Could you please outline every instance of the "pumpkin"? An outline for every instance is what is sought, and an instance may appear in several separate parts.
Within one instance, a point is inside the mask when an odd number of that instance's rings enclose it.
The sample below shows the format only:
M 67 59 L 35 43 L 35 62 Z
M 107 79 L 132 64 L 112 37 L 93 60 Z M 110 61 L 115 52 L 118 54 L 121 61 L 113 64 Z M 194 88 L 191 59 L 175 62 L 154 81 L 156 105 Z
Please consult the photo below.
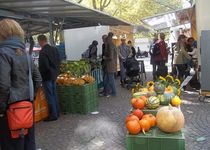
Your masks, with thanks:
M 127 123 L 129 121 L 133 121 L 134 120 L 139 121 L 139 118 L 136 116 L 132 114 L 131 114 L 127 116 L 125 122 Z
M 173 92 L 176 96 L 178 94 L 178 90 L 176 86 L 172 86 L 173 90 Z
M 174 93 L 170 93 L 166 92 L 164 94 L 164 101 L 161 102 L 161 105 L 166 105 L 170 104 L 171 101 L 174 96 L 175 96 Z
M 154 91 L 158 94 L 163 94 L 165 90 L 165 85 L 159 82 L 155 82 L 154 87 Z
M 183 129 L 184 123 L 185 121 L 184 116 L 180 109 L 177 108 L 170 105 L 169 106 L 165 106 L 159 109 L 156 115 L 157 127 L 161 130 L 165 132 L 170 133 L 176 132 L 181 130 L 182 127 Z
M 144 100 L 143 100 L 139 98 L 134 102 L 133 107 L 136 109 L 143 109 L 145 105 L 145 104 Z
M 140 99 L 142 99 L 145 103 L 145 105 L 148 99 L 148 97 L 146 96 L 141 96 Z
M 154 115 L 150 114 L 147 114 L 143 116 L 142 119 L 148 119 L 152 128 L 153 127 L 156 125 L 156 117 Z
M 158 108 L 160 104 L 160 100 L 156 97 L 154 96 L 152 96 L 150 97 L 149 98 L 147 101 L 146 106 L 148 109 L 154 109 Z
M 138 121 L 134 120 L 133 121 L 129 121 L 126 123 L 126 127 L 129 133 L 132 134 L 137 134 L 141 131 L 141 127 Z
M 166 105 L 165 102 L 166 104 L 165 100 L 165 96 L 162 94 L 161 94 L 157 95 L 157 96 L 160 101 L 160 105 Z M 168 104 L 167 103 L 167 105 L 168 105 Z
M 142 96 L 147 95 L 147 92 L 137 92 L 133 94 L 134 99 L 135 98 L 138 98 Z
M 181 104 L 181 100 L 179 96 L 174 96 L 171 101 L 171 103 L 172 105 L 177 107 L 178 106 Z
M 137 116 L 140 120 L 144 114 L 142 110 L 138 109 L 134 109 L 136 110 L 133 110 L 133 115 Z
M 151 127 L 150 125 L 150 121 L 147 119 L 143 119 L 139 121 L 140 126 L 143 133 L 145 134 L 145 132 L 149 131 Z
M 131 98 L 131 104 L 133 105 L 137 99 L 138 98 Z

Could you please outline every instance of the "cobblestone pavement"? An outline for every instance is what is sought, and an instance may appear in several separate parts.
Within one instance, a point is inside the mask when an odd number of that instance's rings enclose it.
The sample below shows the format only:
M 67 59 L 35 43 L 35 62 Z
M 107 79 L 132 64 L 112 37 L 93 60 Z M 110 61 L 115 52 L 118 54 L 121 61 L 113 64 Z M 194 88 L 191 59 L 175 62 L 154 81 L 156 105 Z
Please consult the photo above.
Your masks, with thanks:
M 41 150 L 125 150 L 125 137 L 126 131 L 124 123 L 124 119 L 129 112 L 130 106 L 130 102 L 129 100 L 131 96 L 130 92 L 126 89 L 121 88 L 117 80 L 118 92 L 118 97 L 103 98 L 99 98 L 99 114 L 95 115 L 88 114 L 86 115 L 77 115 L 70 114 L 61 116 L 58 121 L 52 122 L 41 122 L 36 124 L 36 132 L 37 148 L 41 148 Z M 198 94 L 194 93 L 188 93 L 184 92 L 182 96 L 183 100 L 182 110 L 185 116 L 186 122 L 184 131 L 186 140 L 186 150 L 210 150 L 210 103 L 203 103 L 198 101 Z M 197 138 L 198 139 L 202 137 L 206 139 L 203 141 L 197 142 Z

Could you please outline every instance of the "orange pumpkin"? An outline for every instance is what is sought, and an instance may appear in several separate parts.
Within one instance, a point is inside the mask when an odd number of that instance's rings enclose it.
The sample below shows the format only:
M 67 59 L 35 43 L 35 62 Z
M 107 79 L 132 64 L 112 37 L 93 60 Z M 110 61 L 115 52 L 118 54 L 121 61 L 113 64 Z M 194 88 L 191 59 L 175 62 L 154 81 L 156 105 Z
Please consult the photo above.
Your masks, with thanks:
M 125 122 L 127 123 L 129 121 L 133 121 L 134 120 L 139 121 L 139 118 L 136 116 L 132 114 L 131 114 L 127 116 Z
M 150 114 L 147 114 L 143 116 L 142 119 L 146 119 L 149 120 L 151 127 L 154 127 L 156 124 L 156 117 L 154 115 Z
M 151 127 L 150 124 L 149 120 L 147 119 L 143 119 L 139 121 L 139 123 L 141 127 L 142 132 L 145 134 L 145 132 L 149 131 Z
M 126 127 L 129 133 L 132 134 L 137 134 L 141 131 L 141 127 L 138 121 L 134 120 L 133 121 L 129 121 L 126 123 Z
M 145 103 L 145 105 L 148 99 L 148 97 L 146 96 L 141 96 L 140 99 L 144 100 Z
M 132 97 L 131 102 L 132 105 L 136 102 L 137 98 L 133 98 Z
M 136 110 L 133 110 L 133 115 L 137 116 L 140 120 L 144 114 L 142 110 L 138 109 L 134 109 Z
M 145 105 L 145 104 L 144 100 L 143 100 L 139 98 L 134 102 L 133 107 L 136 109 L 143 109 Z

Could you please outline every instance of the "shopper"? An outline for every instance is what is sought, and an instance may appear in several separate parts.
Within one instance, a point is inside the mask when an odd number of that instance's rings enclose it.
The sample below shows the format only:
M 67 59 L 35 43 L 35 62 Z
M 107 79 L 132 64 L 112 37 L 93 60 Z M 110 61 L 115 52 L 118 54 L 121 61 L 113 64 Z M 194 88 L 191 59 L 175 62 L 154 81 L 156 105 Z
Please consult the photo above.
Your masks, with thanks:
M 153 67 L 151 68 L 153 69 L 152 72 L 153 76 L 153 80 L 157 79 L 156 78 L 156 76 L 157 64 L 156 64 L 154 59 L 155 55 L 153 55 L 153 50 L 155 45 L 158 41 L 158 37 L 156 35 L 153 39 L 153 41 L 151 45 L 150 46 L 149 53 L 151 57 L 150 59 L 150 63 Z
M 32 59 L 27 56 L 25 49 L 25 45 L 23 41 L 24 39 L 24 32 L 20 25 L 15 21 L 11 19 L 4 19 L 0 21 L 0 150 L 35 150 L 35 144 L 34 125 L 28 129 L 28 135 L 27 133 L 23 139 L 22 137 L 16 138 L 12 138 L 8 123 L 8 116 L 6 113 L 8 107 L 16 102 L 25 101 L 33 101 L 34 89 L 36 90 L 41 83 L 41 77 L 38 70 L 33 63 Z M 32 81 L 33 79 L 34 85 L 29 85 L 29 80 L 31 80 L 29 74 L 29 63 L 31 67 Z
M 158 78 L 160 76 L 166 76 L 168 72 L 167 68 L 168 67 L 164 65 L 167 63 L 168 59 L 168 51 L 167 46 L 165 42 L 165 35 L 164 33 L 160 33 L 159 36 L 159 40 L 157 44 L 155 44 L 155 47 L 153 51 L 154 58 L 154 62 L 157 66 L 157 70 L 155 70 L 155 78 Z M 158 51 L 160 52 L 157 52 Z
M 98 47 L 97 49 L 98 41 L 94 40 L 90 46 L 89 47 L 89 58 L 92 59 L 97 59 L 97 55 Z
M 105 90 L 105 96 L 109 96 L 110 93 L 111 95 L 112 96 L 116 96 L 117 92 L 116 91 L 115 79 L 115 75 L 117 68 L 116 70 L 117 63 L 116 65 L 117 55 L 117 49 L 112 40 L 113 34 L 114 33 L 109 33 L 107 38 L 107 42 L 106 47 L 104 59 L 105 61 L 105 75 L 104 80 L 105 86 L 104 84 Z
M 136 55 L 136 51 L 132 44 L 132 43 L 129 39 L 128 44 L 129 48 L 130 46 L 131 53 L 131 57 L 134 57 L 134 59 Z
M 121 40 L 121 45 L 118 47 L 119 51 L 119 57 L 120 67 L 120 71 L 121 81 L 120 79 L 122 87 L 124 87 L 126 75 L 125 63 L 127 58 L 131 55 L 131 51 L 128 45 L 126 45 L 126 40 L 127 39 L 123 38 Z
M 186 46 L 186 38 L 188 38 L 184 35 L 179 35 L 177 43 L 175 46 L 174 53 L 174 59 L 173 63 L 176 69 L 177 75 L 176 73 L 176 77 L 178 77 L 182 82 L 184 79 L 187 75 L 187 64 L 188 62 L 191 58 L 189 54 L 187 53 Z
M 59 74 L 59 67 L 60 63 L 59 56 L 57 49 L 55 47 L 51 46 L 47 43 L 47 37 L 44 35 L 39 35 L 38 38 L 39 45 L 40 45 L 42 49 L 41 49 L 39 57 L 39 68 L 43 81 L 42 83 L 44 88 L 45 95 L 48 103 L 49 111 L 49 117 L 44 121 L 52 121 L 57 120 L 59 116 L 59 112 L 57 96 L 56 91 L 56 79 Z

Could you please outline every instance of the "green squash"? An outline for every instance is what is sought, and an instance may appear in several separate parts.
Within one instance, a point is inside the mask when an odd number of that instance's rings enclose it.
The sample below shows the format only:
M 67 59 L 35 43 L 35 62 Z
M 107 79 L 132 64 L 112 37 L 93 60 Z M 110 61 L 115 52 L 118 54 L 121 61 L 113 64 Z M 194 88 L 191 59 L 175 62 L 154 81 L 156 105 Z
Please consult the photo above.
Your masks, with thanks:
M 137 92 L 133 94 L 134 99 L 135 98 L 138 98 L 142 96 L 147 96 L 147 92 Z
M 154 91 L 158 94 L 163 94 L 165 90 L 165 85 L 159 82 L 155 82 L 154 89 Z
M 175 95 L 174 93 L 168 93 L 166 92 L 162 95 L 164 96 L 164 100 L 162 100 L 161 105 L 169 105 L 172 99 Z
M 173 93 L 176 95 L 178 95 L 178 91 L 177 87 L 173 86 L 172 87 L 173 89 Z
M 154 96 L 150 96 L 152 97 L 149 97 L 146 103 L 146 107 L 149 109 L 154 109 L 158 108 L 160 104 L 160 99 L 159 101 L 158 97 Z
M 158 97 L 160 101 L 160 105 L 166 105 L 166 99 L 164 95 L 162 94 L 160 94 L 156 97 Z

